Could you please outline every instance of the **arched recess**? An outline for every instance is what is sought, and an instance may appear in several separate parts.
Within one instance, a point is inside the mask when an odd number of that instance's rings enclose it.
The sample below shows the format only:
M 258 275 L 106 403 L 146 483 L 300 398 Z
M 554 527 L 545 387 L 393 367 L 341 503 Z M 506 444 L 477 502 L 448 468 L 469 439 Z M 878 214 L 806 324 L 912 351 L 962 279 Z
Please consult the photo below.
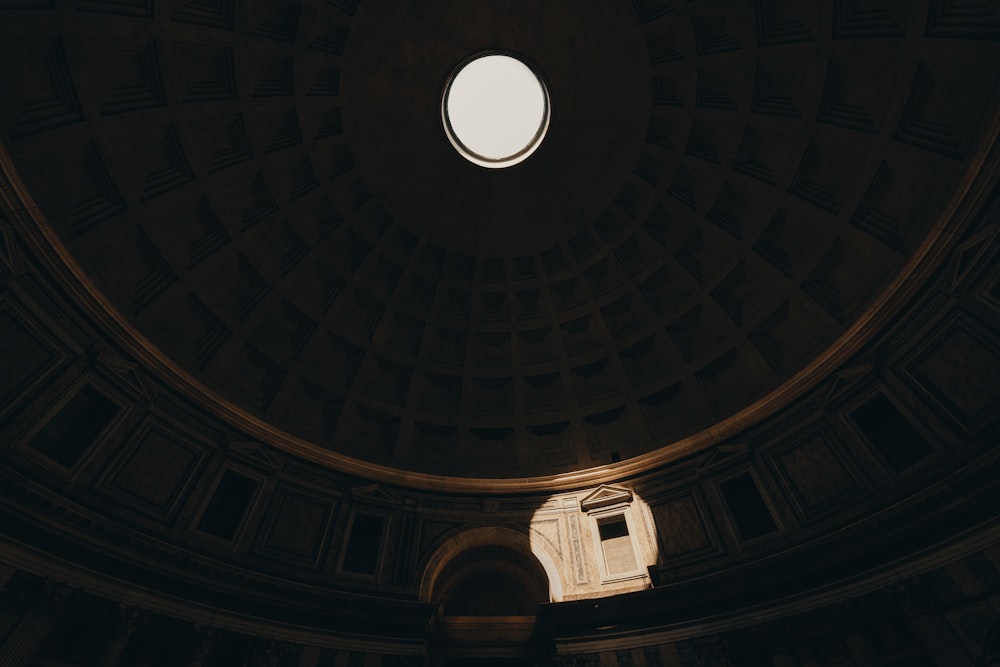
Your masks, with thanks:
M 485 526 L 467 529 L 444 538 L 438 546 L 423 563 L 419 594 L 421 601 L 428 602 L 441 601 L 435 599 L 442 589 L 442 575 L 455 560 L 471 550 L 490 547 L 506 549 L 536 562 L 544 572 L 548 587 L 548 597 L 550 602 L 560 602 L 563 598 L 563 588 L 555 558 L 541 544 L 532 544 L 528 534 L 514 528 L 502 526 Z

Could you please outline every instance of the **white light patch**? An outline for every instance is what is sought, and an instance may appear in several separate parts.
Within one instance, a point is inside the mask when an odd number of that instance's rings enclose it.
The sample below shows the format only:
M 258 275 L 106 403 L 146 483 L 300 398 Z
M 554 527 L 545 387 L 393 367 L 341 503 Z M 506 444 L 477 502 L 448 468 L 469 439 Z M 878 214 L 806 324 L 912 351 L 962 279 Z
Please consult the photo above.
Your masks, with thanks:
M 452 144 L 466 159 L 481 166 L 496 168 L 508 167 L 523 161 L 537 149 L 543 138 L 549 122 L 549 100 L 544 85 L 538 76 L 525 64 L 516 58 L 504 55 L 488 55 L 471 60 L 454 76 L 445 91 L 442 108 L 445 129 Z

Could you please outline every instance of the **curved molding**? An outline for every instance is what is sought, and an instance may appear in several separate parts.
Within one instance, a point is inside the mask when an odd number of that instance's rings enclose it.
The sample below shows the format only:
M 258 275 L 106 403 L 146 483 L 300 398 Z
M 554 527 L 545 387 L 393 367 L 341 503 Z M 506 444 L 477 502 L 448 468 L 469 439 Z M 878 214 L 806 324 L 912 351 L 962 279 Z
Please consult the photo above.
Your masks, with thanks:
M 747 609 L 737 609 L 709 618 L 687 620 L 669 626 L 651 627 L 624 632 L 612 630 L 580 636 L 565 636 L 556 640 L 556 652 L 560 654 L 616 650 L 677 641 L 712 633 L 729 631 L 838 603 L 907 580 L 995 545 L 1000 537 L 1000 523 L 995 522 L 964 534 L 948 544 L 915 555 L 910 559 L 820 590 L 812 590 L 747 613 Z M 396 640 L 386 637 L 369 638 L 339 635 L 326 628 L 321 630 L 283 624 L 267 619 L 236 615 L 157 591 L 141 589 L 126 581 L 110 578 L 73 565 L 19 543 L 2 538 L 0 542 L 0 562 L 24 571 L 107 597 L 111 597 L 125 604 L 212 627 L 313 646 L 381 653 L 393 652 L 399 655 L 423 655 L 427 647 L 423 641 Z M 568 605 L 594 605 L 592 600 L 568 603 Z M 629 595 L 627 599 L 646 594 L 640 592 Z M 517 531 L 503 529 L 518 535 Z
M 526 493 L 572 490 L 631 478 L 696 453 L 734 436 L 777 412 L 812 389 L 861 350 L 880 330 L 894 322 L 941 264 L 962 233 L 978 213 L 997 180 L 1000 162 L 997 140 L 1000 130 L 1000 116 L 995 116 L 990 123 L 961 180 L 927 237 L 895 278 L 868 309 L 827 350 L 763 398 L 739 412 L 698 433 L 623 462 L 568 473 L 531 477 L 509 478 L 452 477 L 409 471 L 372 463 L 318 447 L 308 441 L 285 432 L 219 395 L 171 360 L 121 314 L 76 261 L 45 218 L 20 178 L 4 145 L 0 145 L 0 195 L 4 209 L 31 249 L 74 301 L 96 324 L 132 357 L 187 398 L 252 437 L 300 458 L 366 479 L 415 489 L 474 494 Z
M 76 566 L 19 543 L 0 537 L 0 561 L 29 573 L 66 584 L 105 598 L 111 597 L 124 605 L 138 607 L 205 626 L 218 628 L 240 633 L 324 648 L 375 653 L 394 653 L 400 655 L 425 655 L 426 645 L 423 640 L 405 639 L 379 635 L 364 636 L 339 633 L 329 628 L 319 629 L 292 625 L 271 619 L 263 619 L 249 615 L 239 615 L 158 591 L 139 588 L 127 581 L 112 579 Z

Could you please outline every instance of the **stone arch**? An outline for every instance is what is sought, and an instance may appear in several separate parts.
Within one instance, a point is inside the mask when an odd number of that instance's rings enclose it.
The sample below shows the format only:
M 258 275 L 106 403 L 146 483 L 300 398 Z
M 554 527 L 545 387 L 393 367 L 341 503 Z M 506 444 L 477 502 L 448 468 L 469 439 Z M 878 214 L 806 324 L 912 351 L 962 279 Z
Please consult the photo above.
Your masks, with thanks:
M 425 560 L 423 564 L 419 590 L 419 600 L 431 603 L 443 583 L 440 578 L 450 563 L 463 554 L 471 550 L 484 547 L 497 547 L 510 550 L 534 561 L 541 568 L 547 580 L 549 602 L 562 602 L 563 589 L 555 559 L 544 546 L 532 543 L 528 534 L 515 528 L 503 526 L 481 526 L 454 533 L 444 538 Z

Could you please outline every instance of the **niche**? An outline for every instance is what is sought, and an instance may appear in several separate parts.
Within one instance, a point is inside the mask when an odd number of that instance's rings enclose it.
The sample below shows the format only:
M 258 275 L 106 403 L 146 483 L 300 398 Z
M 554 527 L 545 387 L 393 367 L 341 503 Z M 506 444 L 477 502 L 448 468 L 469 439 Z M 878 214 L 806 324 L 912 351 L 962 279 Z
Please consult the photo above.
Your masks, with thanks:
M 86 385 L 68 401 L 59 410 L 30 441 L 29 446 L 61 466 L 68 469 L 73 468 L 89 448 L 100 438 L 121 410 L 119 406 L 91 385 Z
M 750 473 L 744 473 L 718 484 L 719 488 L 725 500 L 739 535 L 744 542 L 753 540 L 776 531 L 777 526 L 767 505 Z
M 850 418 L 893 473 L 900 474 L 934 454 L 934 449 L 893 403 L 883 393 L 877 393 L 863 404 L 850 413 Z
M 257 493 L 259 481 L 228 468 L 219 480 L 211 499 L 202 514 L 197 526 L 198 530 L 229 542 L 233 541 L 237 535 L 247 513 L 249 507 Z
M 348 540 L 342 557 L 341 568 L 342 572 L 369 577 L 375 577 L 378 573 L 386 520 L 384 516 L 376 514 L 363 512 L 356 512 L 351 523 Z
M 548 602 L 548 582 L 544 571 L 531 554 L 522 553 L 510 547 L 489 545 L 472 548 L 457 556 L 448 563 L 439 575 L 433 599 L 441 604 L 444 616 L 534 616 L 539 605 Z
M 461 549 L 430 578 L 430 600 L 439 605 L 440 634 L 439 643 L 433 648 L 447 660 L 444 664 L 483 664 L 482 659 L 509 660 L 513 664 L 534 664 L 538 647 L 533 640 L 536 631 L 535 624 L 539 606 L 549 601 L 549 582 L 544 568 L 525 544 L 524 550 L 513 544 L 480 543 Z

